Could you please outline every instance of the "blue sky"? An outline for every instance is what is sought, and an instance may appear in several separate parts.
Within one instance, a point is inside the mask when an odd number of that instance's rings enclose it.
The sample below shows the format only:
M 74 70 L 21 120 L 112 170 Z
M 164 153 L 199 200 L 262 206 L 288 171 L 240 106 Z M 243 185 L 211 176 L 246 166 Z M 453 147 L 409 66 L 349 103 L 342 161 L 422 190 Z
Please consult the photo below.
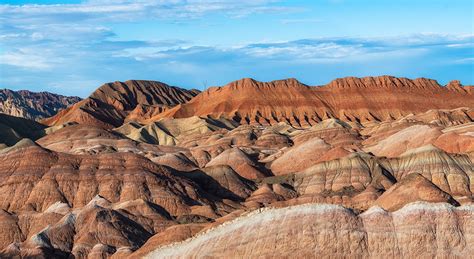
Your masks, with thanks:
M 25 89 L 36 91 L 49 91 L 69 95 L 87 96 L 96 88 L 106 82 L 133 79 L 148 79 L 188 88 L 202 89 L 209 86 L 222 85 L 239 78 L 250 77 L 264 81 L 292 77 L 310 85 L 325 84 L 336 77 L 388 75 L 433 78 L 444 84 L 453 79 L 459 79 L 465 84 L 474 84 L 474 3 L 470 0 L 400 0 L 394 1 L 370 0 L 242 0 L 238 1 L 216 0 L 102 0 L 70 1 L 50 0 L 44 1 L 24 0 L 18 1 L 0 0 L 0 88 Z

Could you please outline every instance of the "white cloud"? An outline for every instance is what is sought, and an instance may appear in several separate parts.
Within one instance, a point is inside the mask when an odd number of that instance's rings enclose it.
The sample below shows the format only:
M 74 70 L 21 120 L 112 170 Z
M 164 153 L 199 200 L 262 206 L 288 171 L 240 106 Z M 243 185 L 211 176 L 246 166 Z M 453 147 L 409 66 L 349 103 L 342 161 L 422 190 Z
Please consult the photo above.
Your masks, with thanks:
M 0 5 L 1 21 L 8 23 L 27 24 L 34 20 L 44 23 L 69 22 L 84 22 L 88 20 L 125 21 L 147 19 L 183 19 L 196 18 L 211 13 L 223 13 L 233 17 L 242 17 L 256 13 L 283 12 L 290 12 L 302 10 L 298 8 L 284 6 L 276 4 L 279 1 L 267 0 L 242 0 L 238 1 L 222 0 L 165 0 L 135 1 L 98 1 L 94 0 L 78 4 L 66 4 L 44 5 L 31 4 L 25 5 Z
M 342 62 L 350 60 L 362 60 L 403 56 L 415 56 L 424 54 L 439 48 L 448 49 L 455 45 L 463 46 L 465 42 L 471 41 L 474 37 L 452 35 L 436 36 L 432 35 L 427 36 L 417 35 L 411 37 L 406 36 L 386 38 L 328 38 L 306 39 L 291 41 L 268 42 L 234 46 L 189 46 L 189 43 L 178 43 L 169 45 L 159 45 L 145 44 L 136 46 L 117 48 L 112 57 L 127 58 L 142 62 L 177 62 L 193 64 L 220 63 L 245 62 L 263 62 L 267 61 L 289 63 L 311 63 Z M 465 49 L 458 47 L 461 51 Z
M 53 62 L 49 60 L 43 55 L 38 54 L 29 50 L 20 50 L 16 52 L 7 52 L 0 55 L 0 64 L 14 66 L 22 68 L 40 70 L 44 70 L 49 69 L 53 66 Z
M 472 67 L 474 63 L 474 57 L 465 57 L 467 58 L 458 59 L 454 61 L 454 63 L 459 64 L 470 64 Z
M 291 42 L 284 44 L 257 46 L 251 46 L 244 48 L 244 51 L 251 56 L 263 58 L 281 58 L 285 59 L 289 57 L 294 60 L 331 59 L 337 59 L 355 55 L 365 52 L 364 48 L 360 44 L 348 45 L 341 45 L 329 40 L 326 42 L 320 42 L 313 44 L 306 44 L 304 45 Z
M 472 35 L 418 35 L 384 38 L 327 38 L 305 39 L 290 41 L 268 42 L 234 46 L 193 46 L 188 42 L 176 40 L 148 41 L 114 41 L 110 39 L 115 34 L 106 28 L 98 26 L 83 27 L 67 25 L 61 29 L 46 26 L 40 31 L 35 31 L 35 27 L 28 33 L 7 35 L 3 37 L 13 41 L 1 56 L 0 63 L 32 70 L 43 70 L 66 65 L 76 66 L 80 64 L 124 62 L 154 63 L 177 62 L 181 64 L 221 64 L 267 62 L 294 63 L 314 63 L 341 62 L 363 60 L 401 56 L 413 56 L 422 55 L 439 49 L 459 51 L 457 60 L 468 60 L 464 52 L 474 38 Z M 63 34 L 59 40 L 54 40 L 57 34 Z

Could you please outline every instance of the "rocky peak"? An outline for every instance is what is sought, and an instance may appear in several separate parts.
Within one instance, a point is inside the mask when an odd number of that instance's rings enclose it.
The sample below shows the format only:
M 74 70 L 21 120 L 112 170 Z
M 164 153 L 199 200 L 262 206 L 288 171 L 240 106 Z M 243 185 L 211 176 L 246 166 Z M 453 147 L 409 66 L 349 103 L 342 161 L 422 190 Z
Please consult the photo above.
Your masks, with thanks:
M 135 117 L 132 119 L 146 119 L 147 116 L 151 116 L 165 108 L 174 106 L 186 102 L 198 94 L 198 90 L 189 90 L 171 86 L 157 81 L 133 80 L 128 81 L 107 83 L 101 86 L 86 99 L 77 105 L 58 115 L 47 119 L 42 122 L 48 125 L 57 125 L 72 122 L 82 123 L 110 128 L 122 125 L 128 115 L 136 108 L 142 105 L 147 106 L 147 112 L 138 110 L 133 113 Z M 145 118 L 138 118 L 136 114 L 141 115 Z
M 90 98 L 96 99 L 109 104 L 121 110 L 130 110 L 135 108 L 138 104 L 145 105 L 160 105 L 173 106 L 188 101 L 197 94 L 197 90 L 188 90 L 176 87 L 170 86 L 161 82 L 156 81 L 136 80 L 127 80 L 129 81 L 122 82 L 116 81 L 111 83 L 107 83 L 98 88 L 95 92 L 91 94 Z
M 295 89 L 303 87 L 304 88 L 308 88 L 306 86 L 294 78 L 283 79 L 281 80 L 276 80 L 268 82 L 263 82 L 250 78 L 244 78 L 239 80 L 232 82 L 221 88 L 229 88 L 232 90 L 248 90 L 252 89 L 267 90 L 271 90 L 277 88 L 295 88 Z
M 446 86 L 447 89 L 457 92 L 462 93 L 466 93 L 467 90 L 465 89 L 459 80 L 451 80 Z
M 439 90 L 440 86 L 436 80 L 424 78 L 410 79 L 402 77 L 384 76 L 379 76 L 375 77 L 365 77 L 361 78 L 355 77 L 349 77 L 339 78 L 332 81 L 325 86 L 331 89 L 355 89 L 376 88 L 383 89 L 387 88 L 396 89 L 416 89 L 435 90 Z

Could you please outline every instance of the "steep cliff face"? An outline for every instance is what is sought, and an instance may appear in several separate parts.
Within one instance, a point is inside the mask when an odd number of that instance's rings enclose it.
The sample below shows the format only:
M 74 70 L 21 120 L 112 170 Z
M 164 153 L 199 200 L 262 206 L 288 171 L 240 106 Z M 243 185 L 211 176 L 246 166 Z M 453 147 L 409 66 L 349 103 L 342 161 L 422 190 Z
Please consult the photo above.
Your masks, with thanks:
M 359 215 L 341 206 L 317 204 L 295 206 L 286 208 L 265 210 L 261 212 L 252 213 L 200 234 L 196 237 L 185 241 L 160 248 L 148 254 L 145 258 L 208 257 L 212 258 L 233 257 L 331 257 L 361 257 L 370 258 L 393 257 L 469 257 L 474 251 L 470 245 L 474 240 L 472 235 L 474 219 L 473 206 L 467 206 L 457 208 L 447 204 L 412 203 L 394 212 L 388 212 L 376 206 Z
M 43 120 L 43 123 L 50 125 L 57 125 L 69 122 L 74 122 L 99 126 L 109 127 L 120 126 L 126 120 L 135 120 L 139 121 L 144 120 L 153 115 L 174 106 L 187 101 L 200 92 L 196 90 L 188 90 L 170 86 L 160 82 L 139 80 L 131 80 L 124 82 L 116 82 L 104 84 L 95 91 L 87 98 L 73 106 L 50 118 Z
M 75 103 L 79 102 L 82 99 L 78 97 L 71 97 L 59 95 L 47 92 L 31 92 L 26 90 L 16 91 L 5 89 L 0 89 L 0 113 L 28 119 L 37 120 L 55 115 L 59 111 Z
M 255 123 L 268 124 L 272 124 L 282 121 L 290 121 L 294 124 L 301 119 L 301 123 L 308 121 L 303 119 L 305 115 L 312 119 L 315 114 L 329 116 L 325 113 L 330 112 L 328 105 L 316 95 L 311 87 L 302 84 L 295 79 L 273 81 L 268 83 L 259 82 L 252 79 L 248 78 L 233 82 L 223 87 L 214 87 L 207 90 L 190 102 L 170 110 L 156 117 L 170 116 L 175 117 L 188 117 L 194 115 L 202 116 L 209 115 L 216 117 L 222 116 L 233 119 L 241 123 L 251 124 Z

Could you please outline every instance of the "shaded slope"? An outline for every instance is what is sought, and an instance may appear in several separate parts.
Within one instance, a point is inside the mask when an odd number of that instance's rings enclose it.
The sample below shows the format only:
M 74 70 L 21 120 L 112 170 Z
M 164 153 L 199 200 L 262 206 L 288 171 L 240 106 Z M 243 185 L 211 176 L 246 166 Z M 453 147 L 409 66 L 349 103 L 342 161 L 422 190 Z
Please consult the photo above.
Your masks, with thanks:
M 165 116 L 170 116 L 178 118 L 189 117 L 195 115 L 202 116 L 211 115 L 216 118 L 223 116 L 245 124 L 261 123 L 262 124 L 274 124 L 280 121 L 286 121 L 292 124 L 297 124 L 306 122 L 315 120 L 315 115 L 328 116 L 327 114 L 330 110 L 329 106 L 317 96 L 311 87 L 302 84 L 295 79 L 279 80 L 266 83 L 256 81 L 252 79 L 247 78 L 230 83 L 223 87 L 213 87 L 203 92 L 186 104 L 178 106 L 151 119 L 152 120 Z M 310 116 L 306 119 L 305 120 L 305 116 Z
M 138 141 L 152 144 L 169 145 L 176 145 L 182 137 L 187 137 L 198 134 L 209 133 L 222 129 L 233 129 L 238 125 L 234 122 L 223 119 L 218 119 L 202 118 L 195 116 L 191 117 L 178 119 L 165 118 L 155 122 L 145 125 L 138 124 L 133 122 L 126 123 L 120 127 L 114 130 L 124 135 L 131 139 Z
M 109 256 L 119 248 L 126 247 L 135 250 L 145 242 L 148 237 L 174 224 L 180 216 L 194 216 L 196 209 L 213 204 L 212 212 L 218 213 L 223 205 L 217 201 L 209 201 L 209 195 L 193 182 L 177 175 L 169 168 L 160 166 L 141 156 L 131 153 L 112 153 L 93 155 L 73 155 L 46 150 L 29 141 L 21 141 L 16 145 L 0 152 L 0 218 L 17 225 L 22 235 L 18 234 L 14 226 L 5 226 L 0 230 L 1 258 L 5 255 L 38 256 L 65 256 L 86 257 L 90 253 L 94 253 L 96 245 L 106 245 Z
M 401 180 L 413 173 L 419 173 L 432 182 L 442 190 L 448 193 L 454 197 L 467 197 L 471 198 L 474 190 L 474 186 L 472 182 L 474 178 L 474 173 L 472 160 L 466 155 L 454 154 L 449 154 L 431 145 L 427 145 L 421 147 L 409 150 L 404 153 L 399 157 L 382 161 L 383 166 L 389 170 L 397 180 Z
M 0 142 L 9 146 L 13 145 L 23 138 L 29 138 L 35 140 L 41 137 L 45 134 L 45 126 L 34 121 L 18 117 L 11 116 L 4 114 L 0 114 Z

